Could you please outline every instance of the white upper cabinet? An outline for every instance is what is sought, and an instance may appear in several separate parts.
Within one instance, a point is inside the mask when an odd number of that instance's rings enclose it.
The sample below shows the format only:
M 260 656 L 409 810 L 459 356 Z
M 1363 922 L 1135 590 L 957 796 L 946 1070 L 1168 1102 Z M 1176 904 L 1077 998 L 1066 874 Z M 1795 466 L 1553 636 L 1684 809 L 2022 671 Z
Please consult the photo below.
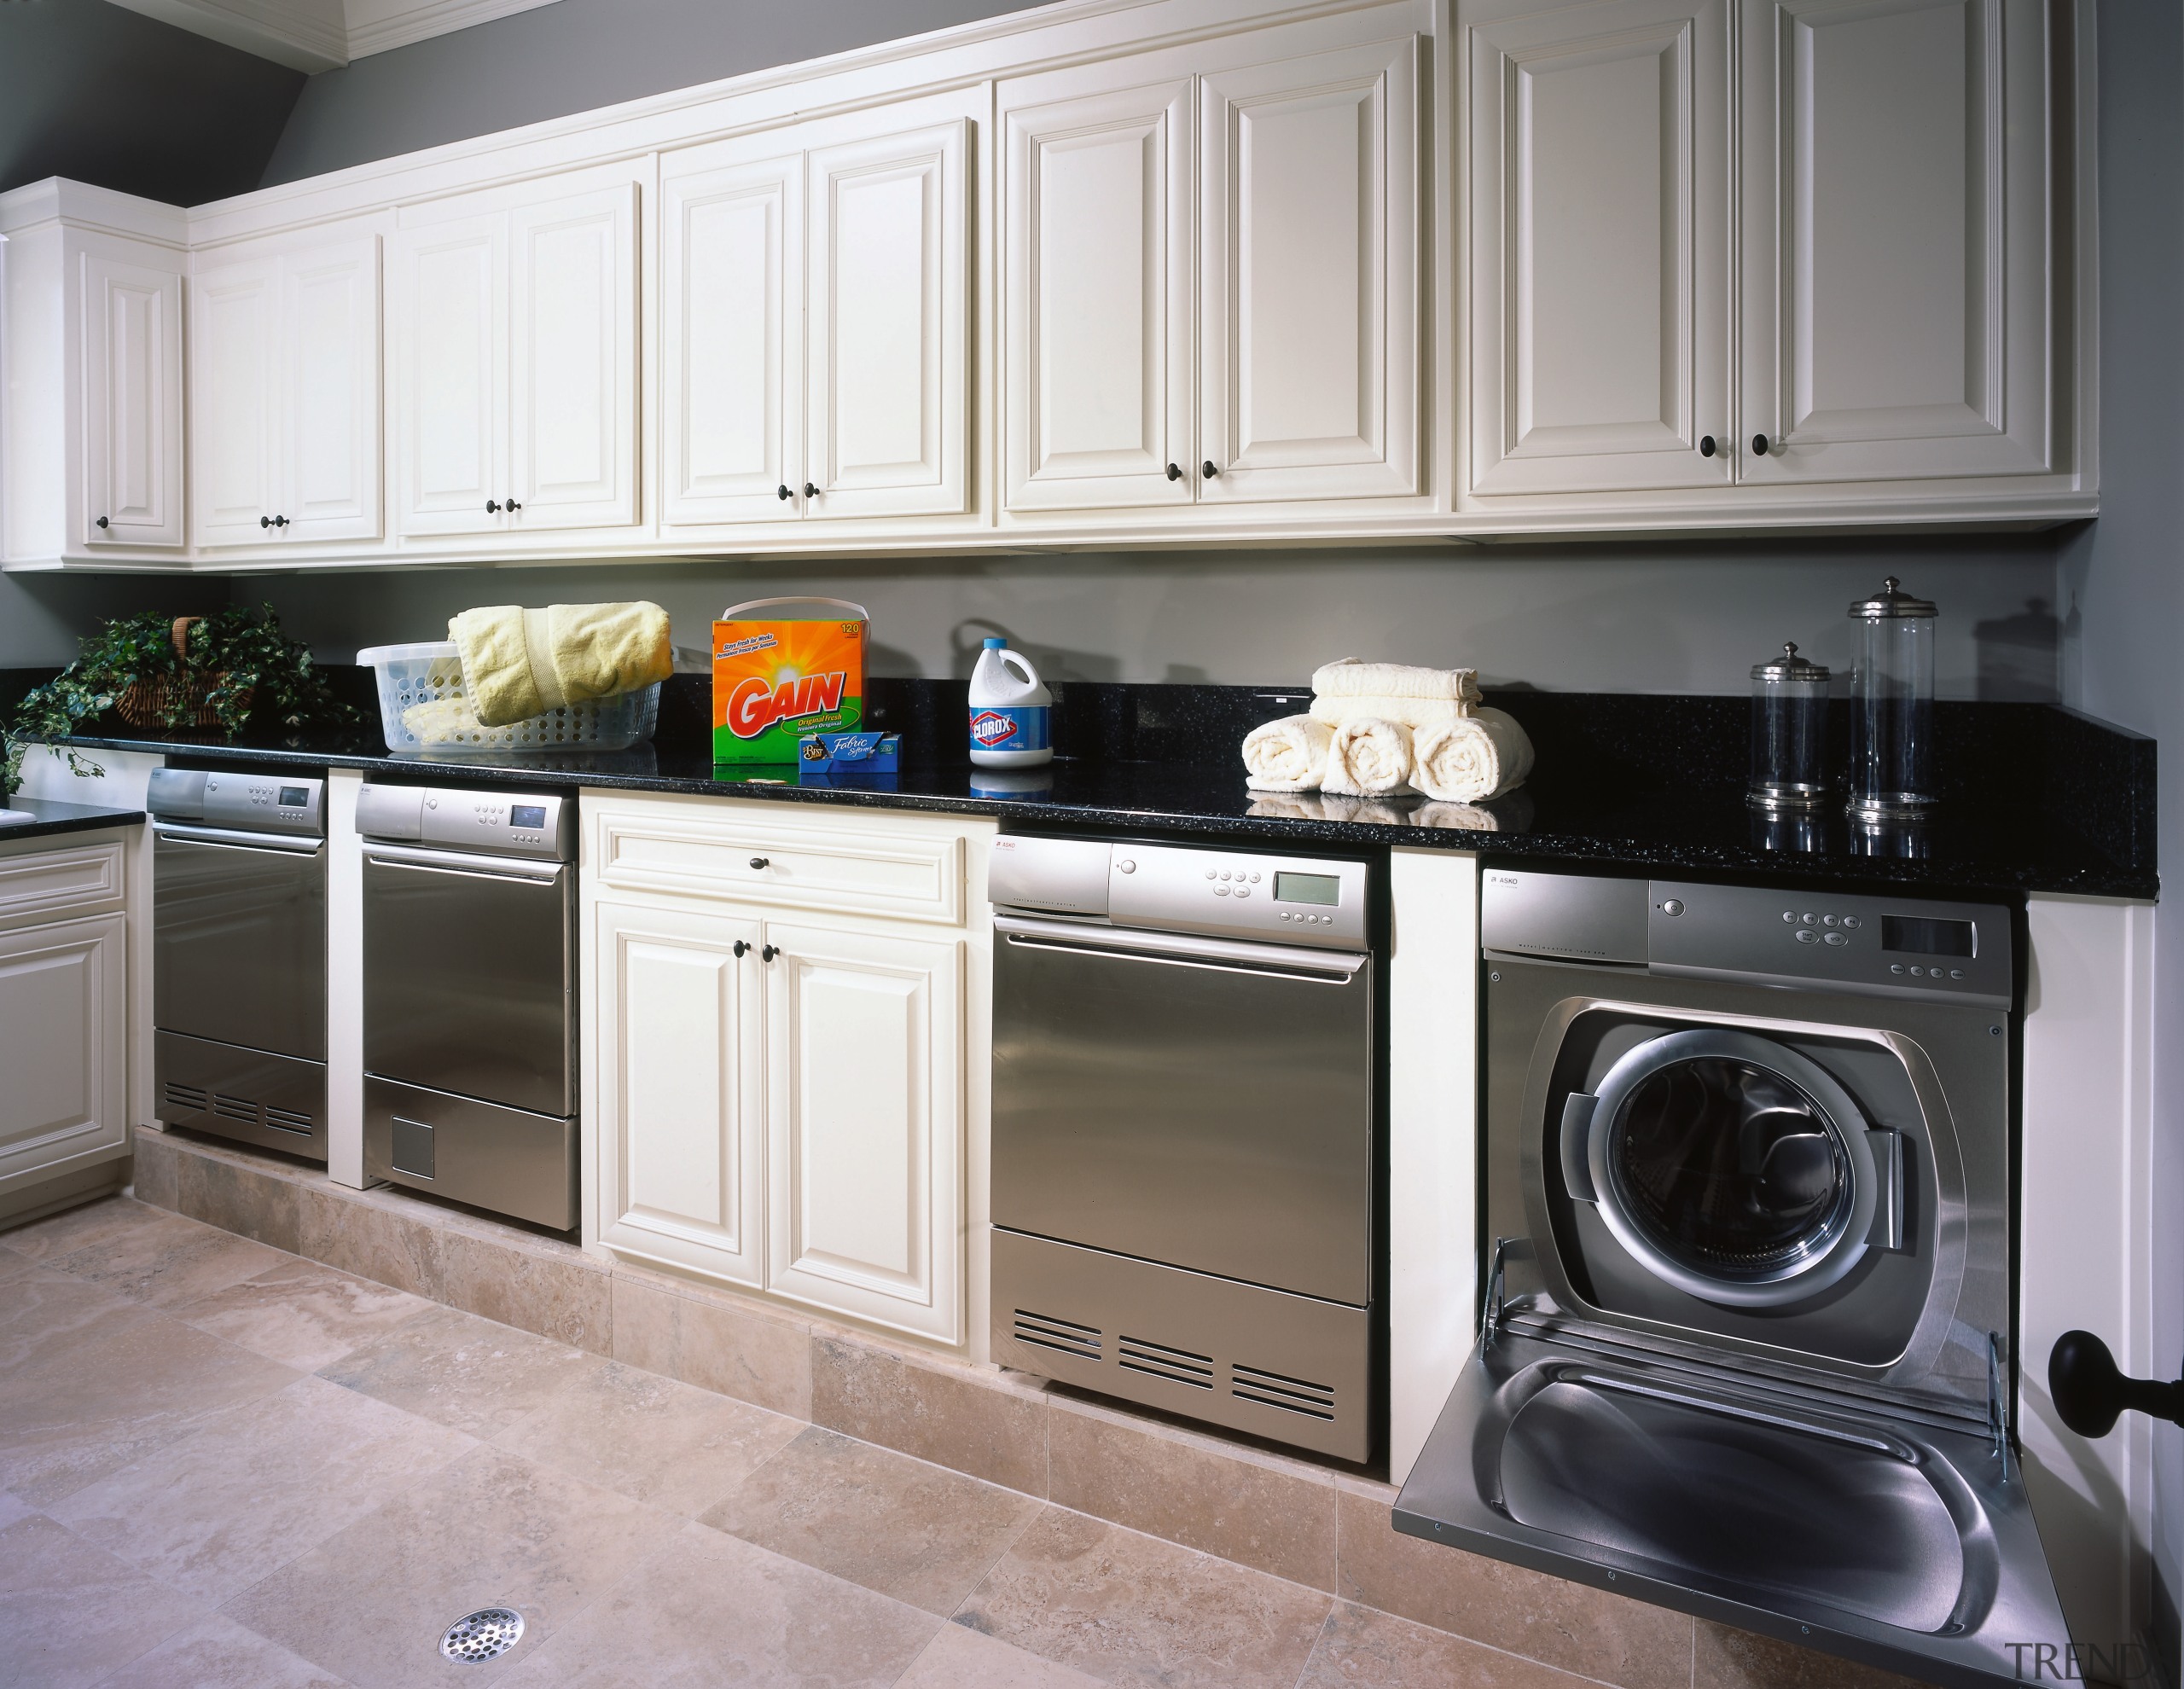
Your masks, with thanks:
M 1408 495 L 1420 489 L 1416 44 L 1408 38 L 1205 77 L 1200 88 L 1201 499 L 1217 503 Z
M 636 183 L 620 168 L 483 193 L 404 211 L 389 264 L 399 535 L 409 537 L 632 526 L 639 520 L 637 453 Z
M 1414 37 L 1335 45 L 1340 36 L 1389 28 L 1387 17 L 1343 20 L 1027 78 L 1004 86 L 1002 365 L 1005 501 L 1012 513 L 1234 505 L 1413 496 L 1422 492 L 1418 61 Z
M 969 509 L 968 199 L 974 98 L 950 96 L 807 123 L 668 154 L 661 165 L 660 425 L 662 521 L 677 529 L 743 523 L 961 514 Z
M 92 548 L 180 546 L 183 542 L 182 277 L 175 272 L 86 252 L 81 257 L 84 383 L 83 543 Z
M 2036 0 L 1742 0 L 1744 368 L 1745 432 L 1764 438 L 1743 466 L 1745 479 L 1763 484 L 2036 474 L 2054 467 L 2051 420 L 2048 53 L 2045 8 Z
M 1612 0 L 1479 26 L 1472 34 L 1466 119 L 1470 135 L 1471 346 L 1470 486 L 1482 494 L 1727 486 L 1733 478 L 1728 166 L 1729 0 Z
M 206 548 L 377 538 L 381 532 L 378 236 L 365 235 L 282 249 L 261 244 L 197 267 L 190 284 L 190 421 L 193 540 Z

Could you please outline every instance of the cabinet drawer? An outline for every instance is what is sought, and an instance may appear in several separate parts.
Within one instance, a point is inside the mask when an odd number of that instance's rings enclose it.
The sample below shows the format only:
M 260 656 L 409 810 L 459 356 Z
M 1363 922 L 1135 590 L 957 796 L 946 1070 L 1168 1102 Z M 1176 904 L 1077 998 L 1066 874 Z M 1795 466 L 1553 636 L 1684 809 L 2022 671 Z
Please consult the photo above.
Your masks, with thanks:
M 588 870 L 600 885 L 618 889 L 701 896 L 782 907 L 875 914 L 956 925 L 964 920 L 965 868 L 963 839 L 955 833 L 926 832 L 915 822 L 887 827 L 812 827 L 764 817 L 677 815 L 607 811 L 597 819 L 596 859 Z
M 66 914 L 93 914 L 120 907 L 124 895 L 123 845 L 113 843 L 68 848 L 0 857 L 0 926 L 17 926 Z

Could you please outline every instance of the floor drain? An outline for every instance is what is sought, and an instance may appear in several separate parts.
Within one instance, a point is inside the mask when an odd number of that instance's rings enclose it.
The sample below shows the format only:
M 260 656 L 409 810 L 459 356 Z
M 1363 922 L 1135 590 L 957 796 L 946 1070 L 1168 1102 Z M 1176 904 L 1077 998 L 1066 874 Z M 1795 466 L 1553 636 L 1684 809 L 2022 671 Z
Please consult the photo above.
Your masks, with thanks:
M 497 1657 L 514 1646 L 523 1634 L 526 1621 L 518 1611 L 496 1607 L 473 1611 L 448 1628 L 440 1643 L 440 1652 L 450 1660 L 462 1663 L 481 1663 Z

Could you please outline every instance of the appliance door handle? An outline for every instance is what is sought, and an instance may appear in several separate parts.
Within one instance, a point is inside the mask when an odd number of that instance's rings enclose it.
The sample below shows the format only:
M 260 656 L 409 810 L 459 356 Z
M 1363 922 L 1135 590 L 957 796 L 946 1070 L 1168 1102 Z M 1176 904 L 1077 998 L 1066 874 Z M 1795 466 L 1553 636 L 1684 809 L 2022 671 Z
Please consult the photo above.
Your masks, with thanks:
M 1306 974 L 1325 983 L 1345 984 L 1367 966 L 1370 955 L 1235 940 L 1104 927 L 1091 928 L 1072 922 L 1040 920 L 1015 914 L 996 914 L 993 929 L 1013 944 L 1114 959 L 1224 967 L 1234 971 L 1292 978 Z
M 1560 1158 L 1565 1186 L 1572 1199 L 1597 1205 L 1600 1199 L 1590 1172 L 1589 1152 L 1592 1125 L 1600 1099 L 1594 1094 L 1572 1093 L 1566 1097 L 1563 1110 L 1560 1138 Z
M 460 876 L 549 885 L 560 881 L 567 865 L 561 862 L 531 862 L 487 856 L 424 850 L 367 843 L 364 853 L 367 862 Z
M 1905 1175 L 1903 1140 L 1900 1133 L 1883 1129 L 1867 1129 L 1866 1138 L 1879 1179 L 1873 1220 L 1866 1241 L 1873 1247 L 1899 1253 L 1905 1250 Z
M 175 823 L 154 818 L 153 829 L 158 836 L 230 849 L 269 853 L 316 855 L 322 849 L 323 839 L 301 835 L 289 836 Z

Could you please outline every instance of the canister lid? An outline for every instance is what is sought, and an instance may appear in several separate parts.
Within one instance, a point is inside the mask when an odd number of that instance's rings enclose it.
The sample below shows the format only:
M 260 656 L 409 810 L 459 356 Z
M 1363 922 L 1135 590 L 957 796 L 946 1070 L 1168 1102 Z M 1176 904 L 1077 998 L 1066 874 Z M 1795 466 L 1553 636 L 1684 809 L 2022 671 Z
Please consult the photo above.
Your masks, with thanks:
M 1830 670 L 1800 655 L 1795 642 L 1786 642 L 1781 656 L 1751 666 L 1752 679 L 1775 682 L 1825 682 L 1829 678 Z
M 1848 613 L 1851 618 L 1872 620 L 1915 618 L 1933 618 L 1938 613 L 1933 603 L 1902 592 L 1897 578 L 1889 577 L 1885 579 L 1883 590 L 1871 597 L 1850 605 Z

